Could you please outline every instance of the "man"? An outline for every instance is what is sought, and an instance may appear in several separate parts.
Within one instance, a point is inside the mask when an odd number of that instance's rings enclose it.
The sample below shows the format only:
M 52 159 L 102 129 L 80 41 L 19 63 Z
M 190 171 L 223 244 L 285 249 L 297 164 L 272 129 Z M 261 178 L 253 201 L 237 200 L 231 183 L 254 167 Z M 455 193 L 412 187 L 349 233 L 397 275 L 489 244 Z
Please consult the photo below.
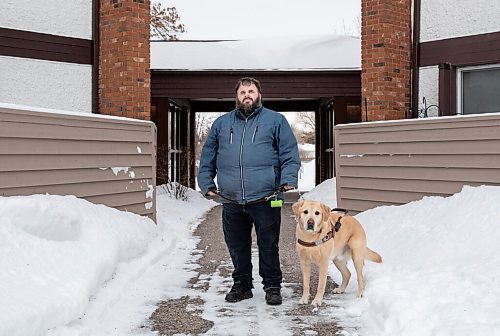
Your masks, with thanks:
M 259 273 L 261 277 L 267 304 L 279 306 L 282 302 L 281 291 L 282 273 L 280 267 L 278 242 L 280 233 L 281 209 L 275 199 L 282 199 L 283 195 L 281 191 L 291 189 L 297 186 L 300 161 L 296 140 L 286 119 L 280 114 L 263 107 L 261 103 L 261 87 L 259 81 L 253 78 L 241 78 L 236 85 L 236 109 L 216 119 L 209 133 L 201 154 L 198 183 L 203 194 L 210 196 L 218 194 L 223 204 L 222 217 L 224 237 L 234 266 L 233 278 L 234 284 L 224 299 L 229 302 L 236 302 L 253 297 L 252 290 L 253 286 L 251 254 L 251 227 L 255 226 L 259 256 Z M 214 182 L 217 175 L 218 191 Z

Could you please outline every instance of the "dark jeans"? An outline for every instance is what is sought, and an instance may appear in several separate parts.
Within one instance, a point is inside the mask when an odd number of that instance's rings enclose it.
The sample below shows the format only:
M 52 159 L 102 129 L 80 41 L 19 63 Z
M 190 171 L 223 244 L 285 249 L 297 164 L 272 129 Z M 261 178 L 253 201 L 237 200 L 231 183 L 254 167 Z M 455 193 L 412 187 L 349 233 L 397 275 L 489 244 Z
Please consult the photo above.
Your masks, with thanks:
M 279 258 L 279 249 L 278 245 L 279 241 L 281 217 L 281 208 L 271 208 L 270 202 L 260 202 L 248 205 L 243 205 L 231 203 L 227 203 L 223 204 L 222 217 L 224 236 L 234 267 L 234 271 L 232 275 L 234 281 L 239 281 L 250 284 L 253 280 L 252 275 L 251 248 L 252 240 L 251 236 L 253 224 L 255 226 L 259 256 L 259 274 L 263 280 L 264 290 L 273 287 L 281 287 L 282 277 Z

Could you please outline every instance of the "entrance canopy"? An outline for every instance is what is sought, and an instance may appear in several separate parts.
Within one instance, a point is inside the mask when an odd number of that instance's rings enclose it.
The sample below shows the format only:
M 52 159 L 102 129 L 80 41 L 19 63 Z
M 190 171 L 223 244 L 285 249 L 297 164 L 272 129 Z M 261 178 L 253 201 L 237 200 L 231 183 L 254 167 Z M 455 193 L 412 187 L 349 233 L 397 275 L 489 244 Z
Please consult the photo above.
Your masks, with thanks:
M 276 111 L 314 111 L 316 118 L 316 165 L 316 183 L 334 176 L 333 147 L 333 128 L 335 124 L 361 121 L 361 45 L 360 38 L 334 35 L 248 39 L 237 41 L 151 41 L 151 118 L 157 124 L 158 148 L 165 148 L 168 156 L 169 181 L 178 181 L 185 185 L 194 186 L 195 168 L 193 162 L 195 142 L 194 135 L 196 112 L 228 111 L 234 108 L 234 86 L 240 77 L 254 77 L 262 83 L 263 105 Z
M 334 35 L 306 36 L 252 39 L 237 41 L 151 41 L 151 98 L 180 98 L 192 101 L 205 100 L 204 107 L 216 105 L 215 109 L 224 108 L 228 105 L 219 106 L 223 101 L 234 102 L 233 87 L 239 78 L 245 76 L 253 76 L 261 81 L 265 101 L 275 100 L 282 101 L 330 99 L 341 96 L 348 97 L 361 97 L 361 55 L 360 38 Z M 215 103 L 209 100 L 218 100 Z

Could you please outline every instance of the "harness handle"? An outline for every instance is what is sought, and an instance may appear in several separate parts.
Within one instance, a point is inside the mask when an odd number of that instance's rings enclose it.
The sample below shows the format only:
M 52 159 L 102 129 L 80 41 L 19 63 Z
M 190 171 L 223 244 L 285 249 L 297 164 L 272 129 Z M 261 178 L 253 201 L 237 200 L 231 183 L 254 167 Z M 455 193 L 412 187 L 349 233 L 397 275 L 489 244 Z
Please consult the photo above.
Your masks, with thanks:
M 349 211 L 347 209 L 341 208 L 335 208 L 330 211 L 332 212 L 343 212 L 345 216 L 346 215 L 347 215 Z
M 335 208 L 330 211 L 332 212 L 343 212 L 344 214 L 343 216 L 339 216 L 334 226 L 335 233 L 336 232 L 338 232 L 341 226 L 341 221 L 342 217 L 348 214 L 348 210 L 347 209 L 339 208 Z

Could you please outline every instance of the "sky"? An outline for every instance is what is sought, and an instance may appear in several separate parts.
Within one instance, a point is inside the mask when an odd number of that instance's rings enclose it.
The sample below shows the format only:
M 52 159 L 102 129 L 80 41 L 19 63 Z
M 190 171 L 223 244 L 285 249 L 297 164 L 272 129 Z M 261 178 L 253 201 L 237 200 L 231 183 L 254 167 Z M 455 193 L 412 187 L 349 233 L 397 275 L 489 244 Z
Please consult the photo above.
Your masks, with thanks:
M 255 0 L 251 1 L 217 0 L 160 0 L 165 7 L 176 7 L 187 32 L 178 38 L 183 39 L 199 40 L 214 39 L 245 39 L 259 37 L 280 36 L 313 35 L 332 33 L 346 35 L 359 35 L 360 19 L 360 0 L 310 0 L 306 1 L 296 0 Z
M 171 199 L 160 185 L 157 189 L 157 226 L 149 219 L 69 196 L 37 195 L 0 198 L 0 335 L 19 336 L 110 336 L 149 336 L 155 333 L 141 327 L 154 310 L 157 302 L 164 299 L 178 299 L 183 296 L 200 297 L 204 302 L 202 317 L 215 323 L 206 335 L 292 335 L 293 316 L 269 317 L 269 311 L 277 309 L 292 310 L 297 306 L 299 298 L 285 282 L 283 288 L 284 304 L 278 307 L 266 306 L 262 291 L 254 291 L 254 299 L 242 301 L 237 305 L 226 303 L 220 293 L 229 290 L 231 283 L 217 271 L 206 279 L 209 288 L 206 292 L 188 288 L 187 281 L 195 275 L 196 261 L 201 251 L 194 250 L 199 239 L 192 234 L 205 215 L 216 203 L 202 197 L 197 191 L 189 190 L 187 201 Z M 322 306 L 317 310 L 318 316 L 333 320 L 343 328 L 342 336 L 441 336 L 500 335 L 498 312 L 500 304 L 500 186 L 465 187 L 461 192 L 449 197 L 428 197 L 400 206 L 386 206 L 368 210 L 356 216 L 366 231 L 369 247 L 382 255 L 383 264 L 367 262 L 364 269 L 366 286 L 364 298 L 356 298 L 356 280 L 352 279 L 345 294 L 326 293 Z M 336 206 L 335 179 L 329 179 L 305 194 L 304 198 L 320 200 L 332 207 Z M 341 274 L 330 264 L 329 274 L 337 283 Z M 257 254 L 253 251 L 254 267 L 258 269 Z M 292 219 L 283 222 L 294 225 Z

